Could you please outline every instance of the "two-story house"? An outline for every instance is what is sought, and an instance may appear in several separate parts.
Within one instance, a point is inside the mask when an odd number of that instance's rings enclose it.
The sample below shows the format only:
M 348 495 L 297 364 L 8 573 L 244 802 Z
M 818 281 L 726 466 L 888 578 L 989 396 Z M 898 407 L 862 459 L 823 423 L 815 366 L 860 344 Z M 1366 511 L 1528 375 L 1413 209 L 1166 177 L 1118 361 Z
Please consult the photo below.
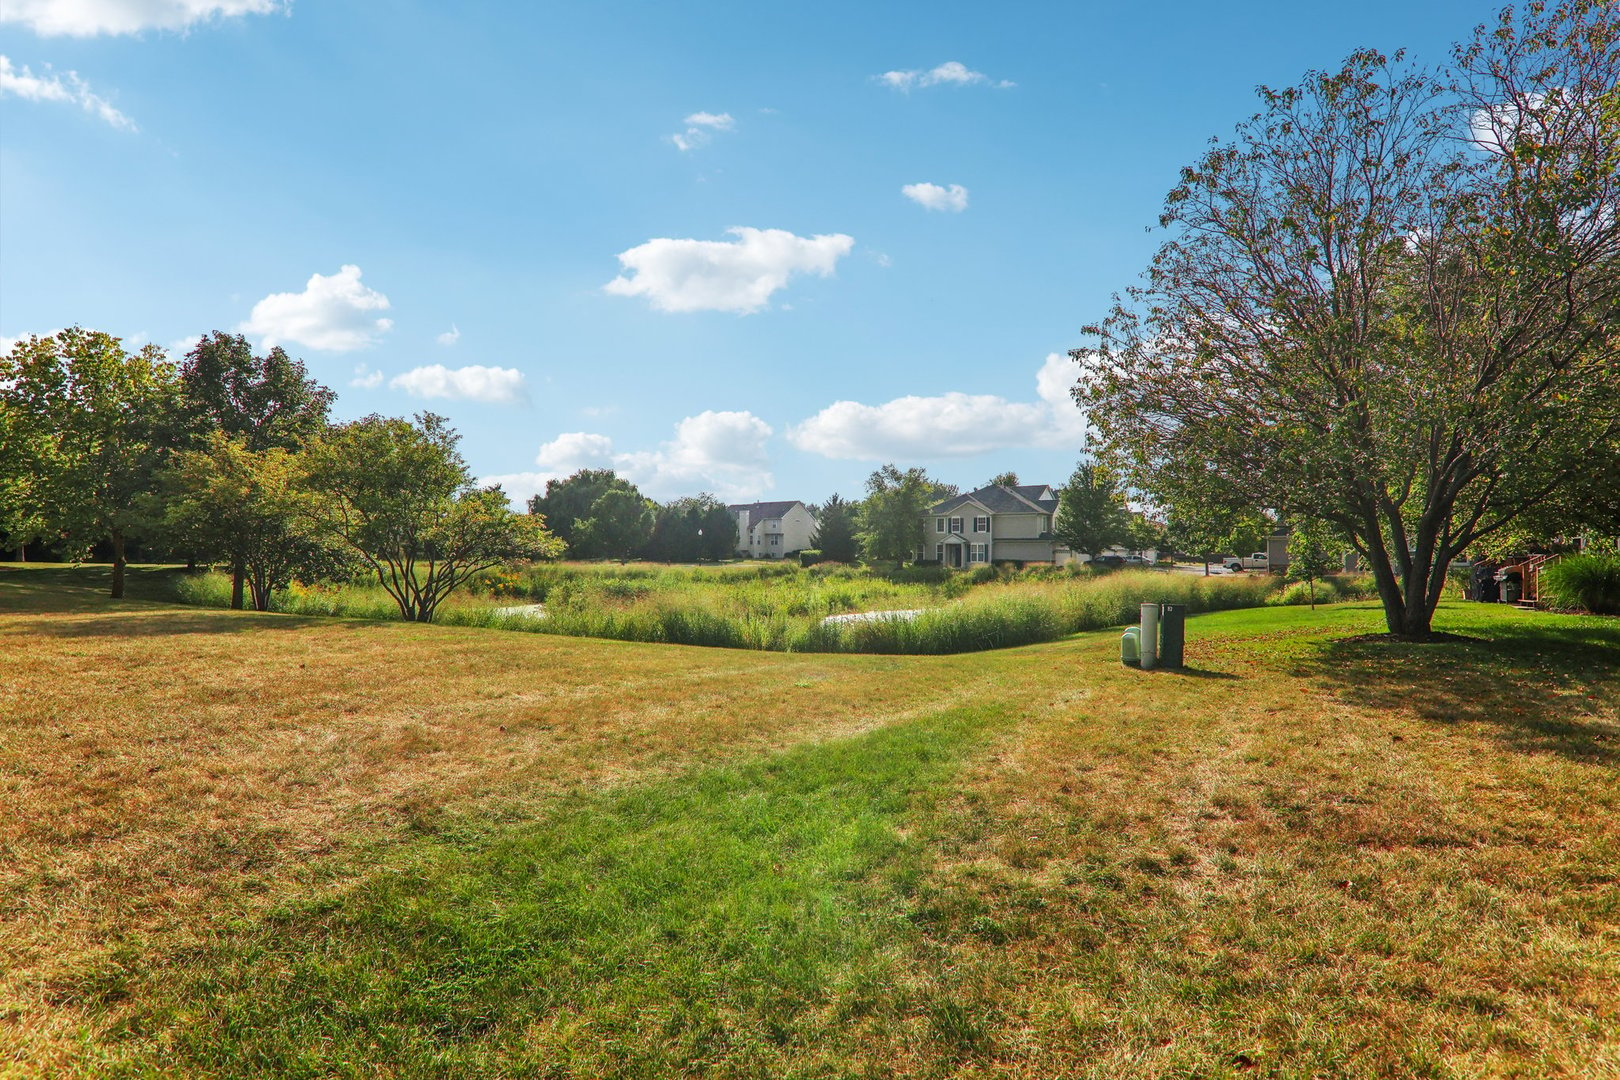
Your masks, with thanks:
M 737 518 L 738 530 L 737 550 L 739 555 L 758 558 L 779 558 L 811 547 L 817 521 L 801 501 L 776 501 L 731 505 L 727 508 Z
M 947 566 L 958 567 L 1003 560 L 1054 563 L 1066 561 L 1069 556 L 1067 548 L 1054 542 L 1052 528 L 1059 500 L 1049 485 L 990 486 L 948 499 L 928 509 L 925 519 L 926 545 L 920 557 L 934 559 Z

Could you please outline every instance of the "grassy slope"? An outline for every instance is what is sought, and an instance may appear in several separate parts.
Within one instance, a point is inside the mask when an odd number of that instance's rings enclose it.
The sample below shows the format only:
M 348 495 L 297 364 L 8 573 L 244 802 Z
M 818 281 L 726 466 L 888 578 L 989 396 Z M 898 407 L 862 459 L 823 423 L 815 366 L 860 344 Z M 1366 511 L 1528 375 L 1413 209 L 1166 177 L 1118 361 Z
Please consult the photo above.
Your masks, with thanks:
M 1620 721 L 1620 629 L 1614 622 L 1455 606 L 1440 623 L 1485 640 L 1420 648 L 1337 640 L 1377 626 L 1367 606 L 1228 612 L 1191 621 L 1187 675 L 1122 670 L 1111 633 L 976 656 L 891 658 L 760 654 L 107 603 L 60 570 L 0 574 L 0 1071 L 119 1074 L 940 1076 L 1584 1076 L 1620 1071 Z

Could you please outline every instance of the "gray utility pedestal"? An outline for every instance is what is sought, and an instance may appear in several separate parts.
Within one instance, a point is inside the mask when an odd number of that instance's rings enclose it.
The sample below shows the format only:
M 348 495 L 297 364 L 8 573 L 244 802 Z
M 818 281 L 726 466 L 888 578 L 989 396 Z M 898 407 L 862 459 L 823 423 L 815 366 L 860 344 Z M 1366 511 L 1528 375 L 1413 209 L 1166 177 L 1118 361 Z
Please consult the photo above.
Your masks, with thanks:
M 1145 670 L 1154 668 L 1157 663 L 1158 641 L 1159 637 L 1158 626 L 1160 605 L 1156 603 L 1142 603 L 1140 610 L 1140 628 L 1141 632 L 1140 647 L 1140 667 Z

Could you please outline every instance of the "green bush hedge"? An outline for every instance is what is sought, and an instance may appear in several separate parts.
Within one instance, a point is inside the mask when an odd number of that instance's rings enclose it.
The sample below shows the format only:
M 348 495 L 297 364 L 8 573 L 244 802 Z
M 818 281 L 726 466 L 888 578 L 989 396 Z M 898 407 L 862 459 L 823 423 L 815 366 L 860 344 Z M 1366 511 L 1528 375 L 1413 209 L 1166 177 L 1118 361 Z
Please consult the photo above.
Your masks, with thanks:
M 1597 614 L 1620 615 L 1620 556 L 1602 555 L 1568 556 L 1545 567 L 1540 573 L 1539 590 L 1541 600 L 1560 610 L 1582 610 Z

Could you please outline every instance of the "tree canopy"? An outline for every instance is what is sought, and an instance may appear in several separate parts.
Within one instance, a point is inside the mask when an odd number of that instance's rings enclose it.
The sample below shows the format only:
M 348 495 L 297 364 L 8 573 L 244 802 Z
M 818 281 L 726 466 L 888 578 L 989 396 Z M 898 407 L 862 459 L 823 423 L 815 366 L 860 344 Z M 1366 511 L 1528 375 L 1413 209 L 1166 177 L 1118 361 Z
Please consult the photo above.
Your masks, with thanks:
M 892 463 L 872 472 L 866 483 L 867 496 L 862 505 L 859 534 L 862 552 L 871 561 L 890 560 L 900 564 L 925 549 L 925 512 L 933 505 L 956 494 L 956 488 L 933 481 L 923 469 L 915 467 L 902 471 Z
M 268 612 L 273 591 L 286 587 L 295 576 L 315 576 L 335 571 L 339 559 L 331 547 L 321 542 L 311 517 L 311 508 L 297 455 L 277 446 L 259 451 L 249 449 L 245 438 L 214 431 L 196 448 L 178 452 L 160 476 L 164 507 L 164 524 L 171 538 L 208 557 L 225 559 L 234 569 L 232 607 L 242 607 L 242 583 L 249 585 L 255 609 Z
M 1130 515 L 1122 493 L 1109 470 L 1092 462 L 1082 462 L 1076 468 L 1065 485 L 1058 491 L 1059 503 L 1053 526 L 1054 537 L 1073 551 L 1095 556 L 1114 546 L 1127 544 L 1132 538 Z
M 581 469 L 567 477 L 548 481 L 544 494 L 531 497 L 528 504 L 530 511 L 544 516 L 549 528 L 568 545 L 569 553 L 577 557 L 588 557 L 604 554 L 597 546 L 601 536 L 581 544 L 577 532 L 580 522 L 593 516 L 594 505 L 608 491 L 628 492 L 640 500 L 641 495 L 635 485 L 620 477 L 612 469 Z M 643 535 L 632 548 L 648 538 Z
M 245 337 L 216 331 L 203 337 L 187 354 L 178 371 L 186 424 L 199 437 L 216 430 L 241 439 L 249 451 L 260 451 L 275 447 L 298 450 L 324 429 L 334 393 L 309 377 L 303 362 L 291 358 L 278 346 L 262 357 L 255 355 Z
M 1354 52 L 1339 71 L 1309 73 L 1297 87 L 1260 90 L 1261 111 L 1186 170 L 1166 200 L 1160 224 L 1171 233 L 1148 267 L 1145 281 L 1092 328 L 1076 396 L 1088 409 L 1102 457 L 1138 489 L 1160 500 L 1191 477 L 1219 475 L 1227 504 L 1325 520 L 1347 537 L 1375 574 L 1391 633 L 1426 637 L 1451 559 L 1594 469 L 1593 448 L 1610 446 L 1620 421 L 1620 178 L 1620 7 L 1586 0 L 1505 10 L 1495 25 L 1480 27 L 1439 74 L 1372 51 Z
M 713 495 L 706 493 L 693 497 L 678 499 L 657 508 L 650 538 L 644 548 L 647 558 L 671 562 L 718 561 L 732 556 L 736 552 L 738 532 L 735 516 Z
M 178 370 L 182 432 L 176 432 L 176 442 L 207 448 L 206 456 L 188 460 L 186 501 L 170 518 L 170 525 L 191 524 L 191 535 L 207 539 L 210 553 L 227 552 L 232 576 L 231 607 L 240 609 L 249 572 L 242 553 L 259 550 L 256 595 L 268 595 L 265 573 L 272 563 L 261 543 L 268 522 L 256 512 L 234 512 L 222 506 L 210 521 L 199 515 L 199 508 L 238 482 L 250 485 L 245 490 L 257 490 L 251 476 L 279 477 L 287 464 L 280 460 L 250 461 L 245 455 L 300 449 L 324 430 L 334 393 L 308 376 L 305 366 L 275 346 L 263 357 L 255 355 L 245 337 L 216 331 L 203 337 L 187 354 Z M 221 530 L 234 527 L 245 531 L 230 537 Z M 220 444 L 214 436 L 224 435 L 231 444 Z M 285 553 L 292 556 L 300 544 L 293 544 Z
M 852 563 L 856 561 L 859 552 L 856 534 L 857 515 L 855 506 L 834 493 L 815 512 L 817 526 L 811 540 L 811 546 L 821 552 L 824 559 L 834 561 Z
M 430 622 L 441 601 L 474 574 L 512 559 L 560 556 L 563 544 L 546 530 L 542 516 L 514 514 L 500 486 L 478 488 L 457 449 L 459 437 L 440 416 L 423 412 L 414 422 L 375 415 L 332 428 L 306 451 L 308 479 L 319 524 L 328 535 L 350 548 L 374 573 L 407 621 Z
M 127 543 L 155 524 L 151 493 L 169 447 L 178 401 L 175 373 L 159 348 L 150 344 L 131 355 L 113 335 L 74 327 L 51 337 L 19 341 L 0 363 L 0 443 L 9 451 L 0 469 L 1 523 L 20 534 L 52 537 L 71 553 L 85 554 L 94 543 L 108 542 L 113 552 L 112 597 L 123 597 Z

